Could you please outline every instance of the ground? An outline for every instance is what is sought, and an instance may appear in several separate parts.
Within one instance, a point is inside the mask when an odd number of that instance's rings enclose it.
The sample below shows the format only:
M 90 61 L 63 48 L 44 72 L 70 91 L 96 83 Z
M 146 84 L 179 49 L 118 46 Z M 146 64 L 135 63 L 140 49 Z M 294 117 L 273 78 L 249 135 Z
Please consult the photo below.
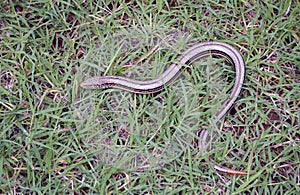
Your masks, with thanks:
M 7 194 L 294 194 L 300 194 L 300 123 L 300 40 L 299 36 L 300 4 L 296 1 L 226 1 L 218 0 L 198 1 L 194 0 L 156 1 L 103 1 L 83 0 L 71 1 L 9 1 L 5 0 L 0 2 L 0 98 L 0 194 Z M 232 45 L 241 53 L 246 65 L 246 76 L 242 91 L 238 100 L 224 118 L 219 122 L 214 121 L 214 116 L 231 87 L 234 70 L 228 68 L 228 64 L 212 58 L 197 63 L 206 65 L 186 70 L 181 78 L 160 93 L 140 95 L 116 89 L 100 90 L 81 89 L 80 83 L 88 77 L 98 75 L 114 75 L 143 80 L 156 79 L 186 49 L 195 44 L 206 41 L 218 41 Z M 247 172 L 248 176 L 230 176 L 215 172 L 210 160 L 222 166 Z M 209 146 L 206 151 L 201 150 L 200 133 L 208 130 L 213 139 L 203 145 Z M 215 63 L 223 66 L 208 66 Z

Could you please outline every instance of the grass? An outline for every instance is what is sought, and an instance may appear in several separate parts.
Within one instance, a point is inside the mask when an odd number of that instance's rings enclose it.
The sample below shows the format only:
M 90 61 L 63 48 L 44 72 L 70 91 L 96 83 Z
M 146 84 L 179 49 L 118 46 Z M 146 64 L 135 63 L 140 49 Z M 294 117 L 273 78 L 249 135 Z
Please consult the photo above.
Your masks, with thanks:
M 299 126 L 300 114 L 300 73 L 299 26 L 300 4 L 295 1 L 220 1 L 216 0 L 202 1 L 91 1 L 37 1 L 22 2 L 5 0 L 0 3 L 0 77 L 1 81 L 0 90 L 0 194 L 300 194 L 300 188 L 300 130 Z M 79 87 L 81 81 L 92 75 L 120 75 L 145 80 L 159 76 L 169 64 L 176 61 L 177 55 L 193 43 L 214 40 L 231 44 L 241 52 L 246 63 L 246 79 L 241 96 L 220 124 L 214 122 L 213 117 L 224 99 L 231 84 L 232 71 L 224 66 L 217 69 L 201 64 L 222 64 L 217 58 L 197 63 L 197 67 L 184 73 L 184 77 L 160 93 L 152 95 L 138 95 L 118 90 L 86 90 Z M 252 176 L 241 177 L 223 175 L 215 172 L 210 165 L 209 158 L 226 167 L 253 172 Z M 199 131 L 207 128 L 212 138 L 208 152 L 201 152 Z

